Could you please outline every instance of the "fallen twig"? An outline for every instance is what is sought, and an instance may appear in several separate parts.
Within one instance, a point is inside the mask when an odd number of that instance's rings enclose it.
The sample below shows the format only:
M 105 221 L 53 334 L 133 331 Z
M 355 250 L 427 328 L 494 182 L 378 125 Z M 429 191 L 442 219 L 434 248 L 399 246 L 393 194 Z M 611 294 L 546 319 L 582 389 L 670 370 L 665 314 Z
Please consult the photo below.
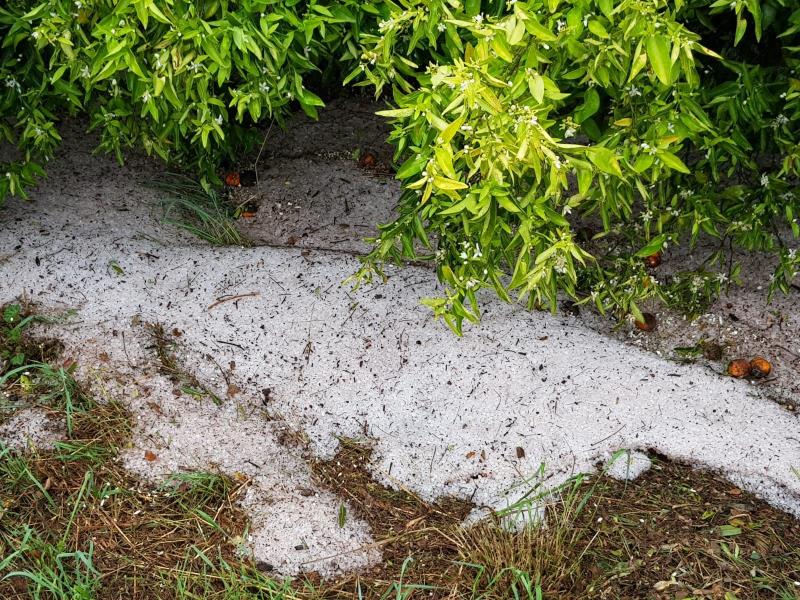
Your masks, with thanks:
M 222 304 L 230 301 L 234 301 L 245 298 L 250 297 L 256 297 L 260 296 L 260 292 L 251 292 L 242 294 L 230 296 L 217 298 L 215 302 L 208 306 L 207 310 L 211 310 L 216 307 Z

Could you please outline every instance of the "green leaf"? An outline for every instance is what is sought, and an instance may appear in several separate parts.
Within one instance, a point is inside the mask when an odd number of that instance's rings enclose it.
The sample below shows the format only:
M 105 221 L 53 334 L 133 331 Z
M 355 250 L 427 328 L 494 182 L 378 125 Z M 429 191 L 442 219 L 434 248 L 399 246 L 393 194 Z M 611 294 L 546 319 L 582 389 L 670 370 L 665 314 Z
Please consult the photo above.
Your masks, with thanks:
M 529 33 L 541 41 L 550 42 L 554 41 L 558 39 L 550 30 L 542 26 L 539 22 L 532 18 L 525 21 L 525 27 Z
M 678 171 L 682 173 L 689 174 L 690 172 L 689 168 L 685 165 L 681 159 L 672 153 L 664 150 L 657 151 L 657 155 L 660 160 L 671 169 Z
M 425 158 L 418 158 L 415 155 L 404 162 L 397 171 L 396 178 L 402 180 L 406 179 L 421 172 L 423 167 L 427 162 Z
M 736 536 L 742 533 L 742 529 L 731 525 L 721 525 L 718 529 L 721 536 L 726 537 L 731 537 Z
M 440 137 L 442 141 L 441 143 L 449 143 L 453 138 L 463 124 L 465 120 L 465 116 L 463 115 L 447 126 L 442 132 L 439 137 Z
M 599 110 L 600 106 L 600 97 L 597 91 L 594 87 L 589 87 L 584 94 L 584 101 L 575 114 L 575 121 L 580 124 L 587 120 Z
M 737 19 L 734 43 L 735 47 L 740 42 L 743 36 L 746 31 L 747 23 L 746 19 L 741 17 Z
M 513 62 L 514 58 L 509 48 L 504 39 L 496 35 L 492 40 L 491 44 L 492 48 L 497 56 L 506 62 L 510 63 Z
M 443 177 L 436 175 L 438 176 L 434 176 L 433 184 L 439 189 L 446 190 L 456 190 L 467 189 L 469 186 L 463 182 Z
M 663 246 L 667 239 L 666 233 L 656 236 L 645 246 L 638 251 L 635 255 L 637 257 L 647 257 L 652 255 L 661 250 L 662 250 Z
M 601 11 L 605 17 L 611 20 L 613 16 L 613 0 L 599 0 L 598 4 Z
M 665 85 L 670 85 L 672 81 L 671 42 L 665 35 L 653 35 L 648 37 L 645 44 L 648 58 L 651 65 L 658 79 Z
M 623 176 L 616 154 L 608 148 L 600 146 L 594 146 L 587 149 L 588 159 L 603 172 L 622 178 Z
M 51 79 L 51 83 L 54 83 L 61 79 L 64 73 L 67 69 L 69 65 L 65 64 L 64 64 L 56 70 Z
M 598 37 L 605 39 L 609 37 L 608 31 L 606 29 L 600 21 L 596 19 L 591 19 L 588 23 L 588 28 L 592 33 Z
M 387 117 L 392 118 L 403 118 L 411 116 L 414 114 L 414 109 L 410 108 L 402 108 L 398 109 L 394 109 L 377 111 L 375 114 L 379 116 Z
M 539 73 L 534 73 L 531 78 L 529 82 L 529 89 L 534 99 L 537 103 L 542 103 L 544 97 L 544 93 L 545 89 L 544 80 Z

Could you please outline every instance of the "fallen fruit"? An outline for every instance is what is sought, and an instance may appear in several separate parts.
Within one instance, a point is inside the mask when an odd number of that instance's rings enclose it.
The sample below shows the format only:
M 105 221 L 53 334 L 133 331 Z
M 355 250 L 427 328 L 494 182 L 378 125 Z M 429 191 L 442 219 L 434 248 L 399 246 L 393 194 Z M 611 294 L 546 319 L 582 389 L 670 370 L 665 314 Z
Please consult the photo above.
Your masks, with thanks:
M 751 360 L 749 364 L 751 369 L 751 376 L 758 378 L 762 378 L 768 376 L 772 370 L 772 365 L 768 360 L 759 356 L 757 356 Z
M 377 164 L 377 160 L 374 154 L 370 152 L 365 152 L 359 160 L 359 165 L 363 168 L 373 168 Z
M 662 251 L 657 252 L 644 258 L 646 266 L 650 268 L 656 268 L 661 265 L 662 261 Z
M 238 187 L 241 185 L 240 176 L 239 172 L 230 172 L 225 177 L 225 184 L 230 187 Z
M 635 326 L 640 330 L 648 332 L 656 329 L 657 325 L 656 317 L 653 314 L 645 312 L 646 313 L 642 313 L 643 320 L 639 320 L 635 321 Z
M 737 378 L 743 378 L 749 376 L 751 373 L 751 367 L 750 362 L 745 359 L 735 359 L 728 364 L 727 373 L 731 376 Z

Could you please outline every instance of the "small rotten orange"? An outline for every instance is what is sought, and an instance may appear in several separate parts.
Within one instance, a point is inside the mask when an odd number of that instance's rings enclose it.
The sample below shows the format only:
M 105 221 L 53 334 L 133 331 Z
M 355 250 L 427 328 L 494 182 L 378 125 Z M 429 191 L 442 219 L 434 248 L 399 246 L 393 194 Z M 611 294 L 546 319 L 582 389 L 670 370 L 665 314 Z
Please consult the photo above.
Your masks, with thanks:
M 653 314 L 645 312 L 646 313 L 642 313 L 643 320 L 639 320 L 635 321 L 635 325 L 637 329 L 648 332 L 655 330 L 657 326 L 657 322 L 656 318 Z
M 237 172 L 229 172 L 225 177 L 225 184 L 230 187 L 238 187 L 241 185 L 240 178 L 240 174 Z
M 768 376 L 772 370 L 772 365 L 768 360 L 760 356 L 756 356 L 749 362 L 752 376 L 756 378 L 762 378 Z
M 359 165 L 363 168 L 371 168 L 375 167 L 377 163 L 377 159 L 373 153 L 368 151 L 363 154 L 359 160 Z
M 751 373 L 751 367 L 750 362 L 745 359 L 736 359 L 728 363 L 727 372 L 730 376 L 737 378 L 743 378 L 749 376 Z
M 663 255 L 661 251 L 655 253 L 648 256 L 644 258 L 645 263 L 648 268 L 656 268 L 662 264 L 662 259 Z

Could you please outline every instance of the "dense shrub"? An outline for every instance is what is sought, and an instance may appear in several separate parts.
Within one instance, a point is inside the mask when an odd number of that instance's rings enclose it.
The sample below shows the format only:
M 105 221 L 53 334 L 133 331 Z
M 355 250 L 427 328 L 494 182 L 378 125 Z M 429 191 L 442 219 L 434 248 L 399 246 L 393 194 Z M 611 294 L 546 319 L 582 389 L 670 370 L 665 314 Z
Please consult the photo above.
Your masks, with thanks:
M 358 29 L 354 15 L 342 3 L 269 0 L 11 0 L 0 12 L 0 34 L 3 40 L 0 61 L 0 112 L 3 136 L 20 150 L 19 160 L 5 167 L 6 178 L 0 182 L 0 199 L 8 193 L 24 194 L 60 140 L 56 124 L 65 114 L 84 113 L 101 136 L 100 150 L 115 153 L 121 161 L 124 148 L 137 147 L 210 177 L 221 160 L 244 149 L 255 133 L 251 125 L 263 119 L 281 119 L 298 106 L 314 117 L 323 101 L 304 85 L 304 79 L 329 64 L 348 47 L 353 48 Z
M 296 102 L 312 116 L 321 102 L 306 86 L 312 74 L 351 62 L 346 82 L 372 86 L 395 106 L 382 113 L 396 123 L 391 137 L 404 187 L 397 220 L 380 228 L 375 247 L 356 277 L 368 280 L 388 262 L 425 259 L 435 261 L 447 294 L 425 301 L 458 332 L 464 319 L 478 319 L 477 291 L 491 287 L 501 298 L 523 297 L 532 306 L 555 307 L 559 293 L 622 316 L 640 317 L 638 305 L 655 296 L 688 312 L 697 312 L 739 273 L 727 260 L 736 248 L 773 253 L 778 259 L 770 291 L 786 291 L 800 269 L 800 257 L 791 245 L 800 235 L 796 183 L 800 168 L 800 81 L 793 76 L 800 59 L 800 12 L 791 0 L 395 0 L 300 2 L 138 0 L 77 2 L 16 0 L 0 12 L 3 40 L 0 109 L 5 134 L 24 154 L 0 185 L 0 193 L 23 193 L 58 140 L 55 122 L 64 111 L 85 111 L 102 134 L 102 149 L 117 152 L 130 144 L 189 166 L 208 179 L 222 156 L 246 146 L 248 124 L 270 118 L 280 119 Z M 671 245 L 695 243 L 701 234 L 718 239 L 718 249 L 700 266 L 658 281 L 642 259 Z

